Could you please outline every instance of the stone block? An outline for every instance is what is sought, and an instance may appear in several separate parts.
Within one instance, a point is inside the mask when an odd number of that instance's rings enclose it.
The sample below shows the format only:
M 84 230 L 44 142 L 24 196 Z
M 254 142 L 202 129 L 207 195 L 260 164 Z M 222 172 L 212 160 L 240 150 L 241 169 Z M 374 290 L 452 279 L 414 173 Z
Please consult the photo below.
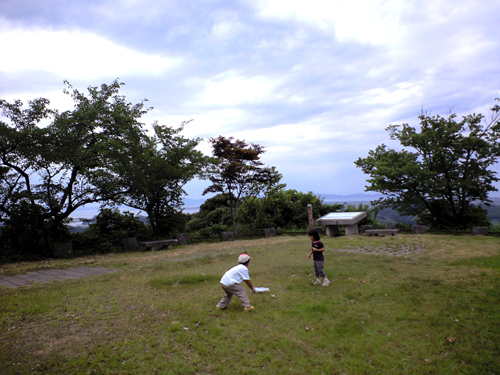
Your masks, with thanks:
M 373 225 L 361 225 L 360 228 L 360 233 L 363 234 L 364 234 L 366 230 L 370 230 L 373 229 Z
M 329 236 L 334 237 L 338 237 L 340 234 L 339 230 L 339 226 L 337 225 L 326 225 L 326 235 Z
M 322 235 L 320 234 L 323 234 L 323 230 L 322 227 L 314 227 L 313 230 L 315 230 L 318 234 Z
M 482 235 L 487 236 L 488 234 L 488 228 L 486 227 L 473 227 L 472 232 L 473 235 Z
M 276 236 L 275 228 L 265 228 L 264 230 L 264 234 L 265 238 L 274 237 Z
M 345 233 L 346 236 L 351 235 L 358 235 L 359 231 L 358 230 L 358 224 L 354 224 L 352 225 L 344 225 Z
M 413 225 L 412 228 L 412 233 L 415 234 L 425 234 L 426 228 L 424 225 Z
M 137 237 L 132 237 L 128 238 L 122 239 L 122 244 L 124 252 L 130 252 L 137 251 L 138 245 Z
M 55 255 L 57 258 L 68 259 L 73 258 L 73 248 L 72 243 L 63 243 L 61 244 L 57 244 L 55 247 Z
M 176 236 L 179 245 L 184 245 L 188 244 L 190 239 L 189 234 L 190 233 L 180 233 L 182 234 L 177 234 Z
M 228 231 L 226 232 L 222 232 L 221 237 L 222 235 L 222 241 L 226 242 L 227 241 L 234 241 L 234 233 L 232 231 Z

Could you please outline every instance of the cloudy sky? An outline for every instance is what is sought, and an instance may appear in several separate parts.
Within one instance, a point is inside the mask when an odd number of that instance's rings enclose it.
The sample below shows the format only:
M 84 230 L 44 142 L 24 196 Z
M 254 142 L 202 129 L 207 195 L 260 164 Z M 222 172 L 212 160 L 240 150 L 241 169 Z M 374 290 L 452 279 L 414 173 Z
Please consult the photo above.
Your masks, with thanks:
M 150 125 L 155 119 L 164 125 L 175 126 L 185 120 L 195 119 L 184 130 L 189 137 L 231 136 L 265 146 L 264 163 L 275 166 L 283 175 L 288 188 L 326 194 L 350 194 L 364 192 L 366 176 L 352 163 L 382 143 L 390 144 L 385 128 L 390 124 L 408 123 L 417 126 L 417 116 L 422 108 L 434 114 L 446 115 L 451 109 L 459 115 L 475 112 L 487 113 L 500 93 L 500 0 L 307 0 L 195 0 L 189 1 L 141 0 L 0 0 L 0 37 L 2 48 L 0 63 L 0 98 L 8 100 L 48 97 L 54 107 L 63 110 L 71 107 L 68 97 L 62 94 L 65 79 L 82 92 L 87 87 L 111 82 L 116 78 L 125 83 L 122 93 L 134 104 L 145 98 L 154 109 L 143 121 Z M 200 198 L 205 182 L 194 182 L 186 187 L 190 198 Z M 208 155 L 211 149 L 206 142 L 201 146 Z

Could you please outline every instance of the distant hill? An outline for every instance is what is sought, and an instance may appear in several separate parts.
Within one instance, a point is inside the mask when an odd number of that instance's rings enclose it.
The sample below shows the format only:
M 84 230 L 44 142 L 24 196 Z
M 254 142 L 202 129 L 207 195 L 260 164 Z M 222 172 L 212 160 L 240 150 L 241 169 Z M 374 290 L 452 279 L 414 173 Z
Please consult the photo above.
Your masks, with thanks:
M 358 193 L 358 194 L 345 195 L 329 194 L 317 194 L 324 198 L 325 203 L 347 203 L 356 205 L 360 203 L 369 205 L 371 202 L 383 197 L 383 195 L 379 194 Z M 416 224 L 416 217 L 404 216 L 399 215 L 397 211 L 390 208 L 386 208 L 378 212 L 377 220 L 383 224 L 400 222 L 406 224 Z M 493 224 L 500 224 L 500 197 L 489 197 L 493 201 L 489 207 L 485 207 L 488 212 L 488 216 Z

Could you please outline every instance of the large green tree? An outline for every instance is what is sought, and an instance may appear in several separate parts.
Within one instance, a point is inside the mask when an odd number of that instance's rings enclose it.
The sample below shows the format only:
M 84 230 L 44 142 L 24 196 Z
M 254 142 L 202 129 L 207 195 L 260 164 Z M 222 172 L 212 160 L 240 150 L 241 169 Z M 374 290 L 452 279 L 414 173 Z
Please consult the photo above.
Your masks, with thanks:
M 459 122 L 455 113 L 445 117 L 423 114 L 419 116 L 420 128 L 411 127 L 407 124 L 389 126 L 390 139 L 401 142 L 402 150 L 392 149 L 383 144 L 372 150 L 366 158 L 359 158 L 354 164 L 369 175 L 367 191 L 378 191 L 386 196 L 377 202 L 379 206 L 390 206 L 405 216 L 417 216 L 419 223 L 429 225 L 435 228 L 447 228 L 462 229 L 490 224 L 485 211 L 475 203 L 489 204 L 488 193 L 497 190 L 493 184 L 499 180 L 491 167 L 497 163 L 500 152 L 500 138 L 499 106 L 495 104 L 488 118 L 480 114 L 465 115 Z
M 182 130 L 188 122 L 184 122 L 177 128 L 159 125 L 156 122 L 153 126 L 154 134 L 147 137 L 145 145 L 140 154 L 135 157 L 132 163 L 126 165 L 122 176 L 127 194 L 123 196 L 122 203 L 126 205 L 146 212 L 155 237 L 170 236 L 181 230 L 184 222 L 182 211 L 182 199 L 185 194 L 183 188 L 187 182 L 202 175 L 208 159 L 196 148 L 201 139 L 190 139 L 181 135 Z
M 237 235 L 236 224 L 236 218 L 239 205 L 243 197 L 258 194 L 266 189 L 271 184 L 279 183 L 281 176 L 274 167 L 264 167 L 264 163 L 259 159 L 265 151 L 263 147 L 257 144 L 247 143 L 243 140 L 238 140 L 231 137 L 227 138 L 220 136 L 216 138 L 209 138 L 212 145 L 215 162 L 213 164 L 208 177 L 212 184 L 206 189 L 203 194 L 212 193 L 222 193 L 227 195 L 229 202 L 230 211 L 232 220 L 233 233 Z
M 21 224 L 26 227 L 25 233 L 31 233 L 23 246 L 42 254 L 50 250 L 50 240 L 61 225 L 76 209 L 90 203 L 113 201 L 125 193 L 119 172 L 124 164 L 131 163 L 135 149 L 144 142 L 144 135 L 139 119 L 147 112 L 143 102 L 136 104 L 128 103 L 119 93 L 121 83 L 114 81 L 110 85 L 104 84 L 99 87 L 89 87 L 86 95 L 69 85 L 65 92 L 74 100 L 74 109 L 60 113 L 49 107 L 49 99 L 39 98 L 28 102 L 28 107 L 24 109 L 21 101 L 10 102 L 0 100 L 0 108 L 5 121 L 0 121 L 0 222 L 5 223 L 7 228 L 14 229 Z
M 242 208 L 244 205 L 245 217 L 243 221 L 247 222 L 249 225 L 250 232 L 253 232 L 255 228 L 262 227 L 262 218 L 264 215 L 271 196 L 275 193 L 282 190 L 286 187 L 286 184 L 280 183 L 282 176 L 276 169 L 274 166 L 270 168 L 266 168 L 262 173 L 263 174 L 262 178 L 257 181 L 248 189 L 248 193 L 242 200 Z
M 342 211 L 344 207 L 342 204 L 337 204 L 329 205 L 324 203 L 322 198 L 311 192 L 304 193 L 293 189 L 286 190 L 284 189 L 274 190 L 267 198 L 258 199 L 252 202 L 253 210 L 260 213 L 257 226 L 264 227 L 273 227 L 283 229 L 300 229 L 308 227 L 308 220 L 307 205 L 311 204 L 314 217 L 318 218 L 330 212 Z M 242 216 L 245 216 L 245 222 L 251 218 L 246 211 L 252 206 L 244 205 L 242 211 Z

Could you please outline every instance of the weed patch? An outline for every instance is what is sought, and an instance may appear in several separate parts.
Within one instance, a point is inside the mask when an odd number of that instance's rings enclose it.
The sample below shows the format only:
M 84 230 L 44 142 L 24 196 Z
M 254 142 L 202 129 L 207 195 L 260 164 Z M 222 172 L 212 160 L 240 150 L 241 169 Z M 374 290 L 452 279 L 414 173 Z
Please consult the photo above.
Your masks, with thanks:
M 305 374 L 477 374 L 500 373 L 500 311 L 499 270 L 500 239 L 426 235 L 421 236 L 399 235 L 394 237 L 372 238 L 359 236 L 322 239 L 325 244 L 325 271 L 332 281 L 329 287 L 313 286 L 313 261 L 306 259 L 311 244 L 307 237 L 284 237 L 225 243 L 190 245 L 163 251 L 99 255 L 81 259 L 24 263 L 0 267 L 3 274 L 20 274 L 38 269 L 64 267 L 77 267 L 83 264 L 116 268 L 119 264 L 124 271 L 95 278 L 72 280 L 0 290 L 0 374 L 88 374 L 95 373 L 118 374 Z M 254 285 L 270 287 L 270 293 L 248 294 L 255 311 L 246 314 L 235 297 L 226 311 L 215 310 L 215 305 L 222 296 L 219 280 L 225 271 L 236 264 L 237 254 L 247 250 L 252 256 L 249 271 Z M 402 247 L 411 250 L 408 255 L 394 256 Z
M 165 279 L 152 279 L 148 281 L 149 285 L 155 288 L 160 288 L 160 289 L 165 287 L 174 285 L 191 284 L 214 282 L 219 280 L 221 276 L 211 275 L 185 275 L 177 277 Z

